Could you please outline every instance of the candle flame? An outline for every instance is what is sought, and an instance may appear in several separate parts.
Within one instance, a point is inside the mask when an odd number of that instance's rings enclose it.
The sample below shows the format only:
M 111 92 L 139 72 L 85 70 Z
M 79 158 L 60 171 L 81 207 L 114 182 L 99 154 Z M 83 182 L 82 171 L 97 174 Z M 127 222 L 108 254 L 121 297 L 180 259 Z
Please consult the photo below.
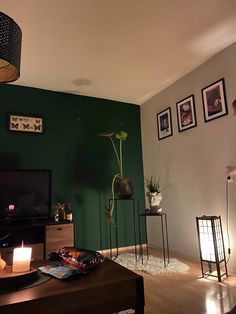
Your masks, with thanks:
M 21 246 L 23 249 L 24 245 L 24 241 L 22 239 L 22 246 Z

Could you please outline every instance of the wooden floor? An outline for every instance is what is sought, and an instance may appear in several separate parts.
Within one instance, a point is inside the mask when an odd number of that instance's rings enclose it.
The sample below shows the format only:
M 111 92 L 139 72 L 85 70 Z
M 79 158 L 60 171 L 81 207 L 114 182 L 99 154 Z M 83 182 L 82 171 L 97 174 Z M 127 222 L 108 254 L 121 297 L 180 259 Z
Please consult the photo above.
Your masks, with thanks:
M 189 268 L 186 272 L 170 274 L 149 275 L 142 272 L 137 272 L 144 277 L 145 297 L 145 314 L 220 314 L 225 313 L 231 309 L 236 303 L 236 275 L 229 273 L 229 277 L 225 279 L 220 283 L 214 279 L 205 279 L 201 278 L 201 274 L 200 263 L 187 260 L 171 254 L 171 258 L 176 258 L 189 266 Z M 160 256 L 160 253 L 156 250 L 150 249 L 149 254 Z

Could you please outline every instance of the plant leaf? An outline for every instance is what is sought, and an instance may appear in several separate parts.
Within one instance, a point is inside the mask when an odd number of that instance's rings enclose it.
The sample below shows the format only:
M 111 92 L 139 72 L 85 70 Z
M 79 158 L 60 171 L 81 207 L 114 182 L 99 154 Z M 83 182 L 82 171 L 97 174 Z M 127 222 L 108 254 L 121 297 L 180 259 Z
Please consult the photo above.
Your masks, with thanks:
M 157 180 L 151 176 L 151 178 L 150 179 L 146 177 L 145 178 L 145 185 L 149 192 L 153 193 L 154 192 L 160 192 L 160 188 L 159 179 Z
M 109 223 L 114 227 L 116 227 L 117 226 L 114 219 L 113 218 L 108 211 L 105 211 L 105 213 Z
M 98 133 L 98 136 L 107 137 L 112 137 L 114 134 L 114 132 L 101 132 L 103 133 Z
M 125 131 L 121 131 L 117 133 L 115 134 L 117 135 L 115 135 L 118 140 L 120 140 L 125 141 L 127 137 L 127 133 Z

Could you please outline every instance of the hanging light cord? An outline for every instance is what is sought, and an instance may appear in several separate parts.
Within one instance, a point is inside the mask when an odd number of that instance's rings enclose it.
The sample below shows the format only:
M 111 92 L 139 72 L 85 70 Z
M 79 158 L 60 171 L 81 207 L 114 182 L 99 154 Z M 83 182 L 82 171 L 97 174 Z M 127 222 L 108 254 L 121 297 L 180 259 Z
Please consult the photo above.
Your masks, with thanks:
M 228 244 L 228 249 L 227 254 L 228 252 L 228 257 L 226 262 L 228 265 L 229 259 L 230 261 L 231 252 L 230 243 L 229 226 L 229 197 L 228 186 L 230 178 L 231 177 L 227 177 L 226 182 L 226 228 Z

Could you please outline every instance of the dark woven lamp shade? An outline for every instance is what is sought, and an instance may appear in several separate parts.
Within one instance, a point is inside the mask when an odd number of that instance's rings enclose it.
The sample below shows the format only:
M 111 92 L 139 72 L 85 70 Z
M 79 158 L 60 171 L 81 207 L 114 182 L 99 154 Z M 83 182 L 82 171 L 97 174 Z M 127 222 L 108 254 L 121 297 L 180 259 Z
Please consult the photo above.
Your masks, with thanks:
M 20 67 L 21 47 L 22 33 L 20 27 L 16 24 L 14 20 L 2 12 L 0 12 L 0 83 L 5 83 L 14 81 L 18 79 L 20 75 Z

